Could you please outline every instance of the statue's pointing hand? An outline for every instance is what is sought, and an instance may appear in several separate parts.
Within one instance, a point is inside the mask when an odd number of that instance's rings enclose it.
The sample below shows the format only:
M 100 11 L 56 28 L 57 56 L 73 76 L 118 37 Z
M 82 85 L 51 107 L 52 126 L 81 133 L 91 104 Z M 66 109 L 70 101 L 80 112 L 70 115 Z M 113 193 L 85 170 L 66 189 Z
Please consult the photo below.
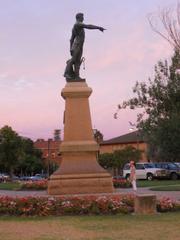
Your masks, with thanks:
M 106 30 L 105 28 L 101 27 L 99 27 L 99 29 L 102 33 L 105 29 Z

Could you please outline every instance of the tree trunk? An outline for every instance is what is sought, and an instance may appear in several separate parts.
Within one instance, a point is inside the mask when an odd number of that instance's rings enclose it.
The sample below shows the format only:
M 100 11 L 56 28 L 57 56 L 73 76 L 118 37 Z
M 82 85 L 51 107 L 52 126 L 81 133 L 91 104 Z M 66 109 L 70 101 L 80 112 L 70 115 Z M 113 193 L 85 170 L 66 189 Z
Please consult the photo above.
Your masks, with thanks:
M 10 178 L 11 182 L 13 179 L 13 175 L 14 171 L 13 167 L 10 167 Z

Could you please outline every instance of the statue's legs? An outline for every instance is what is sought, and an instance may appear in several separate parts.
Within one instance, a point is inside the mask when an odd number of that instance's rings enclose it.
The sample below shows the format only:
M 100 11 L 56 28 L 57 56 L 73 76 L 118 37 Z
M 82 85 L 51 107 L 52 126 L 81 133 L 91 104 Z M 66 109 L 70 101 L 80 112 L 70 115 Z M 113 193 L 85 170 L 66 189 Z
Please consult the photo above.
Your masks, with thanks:
M 71 59 L 67 61 L 67 63 L 64 74 L 64 77 L 66 77 L 66 79 L 77 79 L 75 80 L 81 79 L 79 75 L 80 65 L 81 65 L 82 51 L 82 47 L 79 47 L 75 49 L 72 53 L 72 57 Z
M 73 59 L 71 59 L 67 61 L 67 64 L 65 69 L 64 76 L 65 77 L 68 79 L 74 79 L 75 75 L 73 68 Z
M 77 79 L 81 79 L 79 75 L 80 68 L 82 55 L 82 48 L 79 48 L 77 52 L 76 53 L 76 61 L 74 62 L 74 66 L 75 78 Z

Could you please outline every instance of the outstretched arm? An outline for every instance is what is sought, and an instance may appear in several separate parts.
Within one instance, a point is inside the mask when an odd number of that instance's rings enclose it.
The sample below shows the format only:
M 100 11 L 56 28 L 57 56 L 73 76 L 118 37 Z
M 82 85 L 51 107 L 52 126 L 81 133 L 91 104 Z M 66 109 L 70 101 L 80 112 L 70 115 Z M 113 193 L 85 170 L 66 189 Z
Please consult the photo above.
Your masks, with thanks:
M 82 27 L 87 29 L 94 30 L 92 29 L 97 29 L 103 32 L 105 30 L 107 30 L 102 27 L 93 25 L 86 24 L 82 24 Z

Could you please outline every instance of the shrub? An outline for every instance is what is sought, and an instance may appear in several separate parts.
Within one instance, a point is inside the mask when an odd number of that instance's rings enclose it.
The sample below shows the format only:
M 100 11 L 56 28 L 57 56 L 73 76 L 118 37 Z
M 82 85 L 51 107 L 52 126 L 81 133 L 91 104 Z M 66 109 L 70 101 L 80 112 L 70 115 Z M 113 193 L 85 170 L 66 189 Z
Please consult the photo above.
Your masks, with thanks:
M 130 188 L 131 186 L 131 184 L 128 180 L 124 179 L 113 179 L 113 184 L 115 188 Z
M 167 197 L 163 197 L 162 199 L 158 200 L 157 205 L 157 211 L 162 212 L 177 211 L 179 211 L 180 209 L 180 202 L 176 202 L 171 200 L 171 199 Z
M 120 195 L 107 195 L 105 196 L 91 196 L 69 197 L 25 197 L 21 198 L 15 197 L 17 198 L 9 197 L 0 197 L 0 215 L 12 215 L 35 216 L 48 216 L 53 215 L 57 216 L 64 215 L 71 215 L 76 214 L 80 215 L 87 214 L 108 214 L 125 213 L 129 213 L 133 211 L 133 205 L 134 199 L 133 195 L 122 196 Z
M 0 215 L 28 216 L 50 216 L 73 215 L 77 215 L 94 214 L 98 215 L 103 214 L 111 214 L 124 213 L 126 214 L 134 212 L 134 195 L 127 194 L 125 195 L 103 195 L 97 196 L 97 195 L 69 197 L 61 196 L 63 197 L 16 197 L 16 198 L 5 196 L 0 197 Z M 163 198 L 157 202 L 157 209 L 159 212 L 176 211 L 180 211 L 180 203 L 174 202 L 168 198 Z
M 47 189 L 47 180 L 40 180 L 36 181 L 30 181 L 22 183 L 20 189 L 23 190 L 43 190 Z

